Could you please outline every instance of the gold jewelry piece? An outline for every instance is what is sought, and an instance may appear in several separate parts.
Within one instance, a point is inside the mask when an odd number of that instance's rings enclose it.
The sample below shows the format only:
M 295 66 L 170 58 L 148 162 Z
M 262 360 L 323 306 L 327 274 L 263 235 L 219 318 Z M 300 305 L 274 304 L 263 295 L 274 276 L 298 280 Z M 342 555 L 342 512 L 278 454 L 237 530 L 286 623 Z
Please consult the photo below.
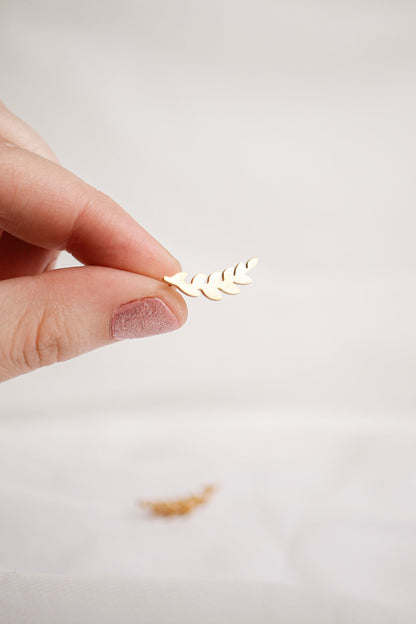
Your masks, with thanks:
M 205 487 L 201 494 L 197 495 L 193 495 L 185 498 L 162 501 L 139 501 L 140 506 L 149 510 L 152 514 L 165 517 L 169 516 L 186 515 L 194 511 L 195 508 L 207 502 L 214 492 L 216 488 L 212 485 L 210 485 Z
M 235 284 L 242 285 L 250 284 L 253 280 L 245 274 L 257 265 L 258 258 L 254 257 L 249 260 L 245 263 L 241 262 L 234 267 L 228 267 L 222 272 L 219 271 L 211 273 L 208 277 L 204 274 L 200 273 L 195 275 L 189 284 L 184 280 L 188 274 L 184 272 L 178 273 L 171 277 L 167 276 L 163 278 L 165 282 L 176 287 L 185 294 L 194 297 L 199 296 L 201 292 L 209 299 L 217 301 L 222 299 L 221 291 L 227 294 L 239 294 L 240 290 Z

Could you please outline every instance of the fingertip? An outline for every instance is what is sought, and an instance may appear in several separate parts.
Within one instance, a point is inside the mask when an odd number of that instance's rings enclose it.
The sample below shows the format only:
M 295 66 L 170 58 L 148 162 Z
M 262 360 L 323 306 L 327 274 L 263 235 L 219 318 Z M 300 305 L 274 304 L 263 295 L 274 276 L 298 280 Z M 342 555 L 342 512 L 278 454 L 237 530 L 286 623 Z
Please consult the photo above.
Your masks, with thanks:
M 188 309 L 184 297 L 173 287 L 165 283 L 160 283 L 154 295 L 161 298 L 171 310 L 175 316 L 178 322 L 178 328 L 182 327 L 186 322 L 188 315 Z

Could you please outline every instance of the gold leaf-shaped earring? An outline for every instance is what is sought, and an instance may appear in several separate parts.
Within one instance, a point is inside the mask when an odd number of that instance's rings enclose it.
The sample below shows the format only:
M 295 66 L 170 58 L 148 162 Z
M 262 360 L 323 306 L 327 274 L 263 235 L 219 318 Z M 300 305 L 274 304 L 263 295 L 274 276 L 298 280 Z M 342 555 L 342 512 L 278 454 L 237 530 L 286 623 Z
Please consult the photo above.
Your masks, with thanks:
M 245 263 L 241 262 L 234 267 L 228 267 L 223 272 L 217 271 L 210 274 L 207 279 L 205 274 L 200 273 L 195 275 L 192 279 L 190 283 L 186 282 L 187 273 L 181 272 L 170 277 L 165 275 L 164 281 L 176 287 L 185 294 L 194 297 L 199 296 L 201 292 L 209 299 L 216 301 L 222 299 L 221 291 L 227 294 L 239 294 L 240 290 L 237 285 L 243 285 L 250 284 L 253 280 L 245 274 L 257 265 L 258 260 L 255 256 Z

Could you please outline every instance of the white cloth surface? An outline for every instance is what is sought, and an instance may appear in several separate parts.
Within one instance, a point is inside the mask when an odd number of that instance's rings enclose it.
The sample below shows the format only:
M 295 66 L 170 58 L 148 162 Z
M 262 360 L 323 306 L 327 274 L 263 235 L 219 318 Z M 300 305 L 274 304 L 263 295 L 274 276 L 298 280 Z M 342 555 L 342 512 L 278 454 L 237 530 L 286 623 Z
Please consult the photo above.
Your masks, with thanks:
M 416 437 L 415 424 L 386 420 L 280 417 L 258 413 L 231 415 L 199 411 L 165 416 L 115 413 L 106 415 L 70 414 L 54 421 L 50 417 L 3 421 L 0 448 L 1 465 L 0 488 L 2 502 L 0 520 L 2 567 L 28 573 L 131 575 L 154 577 L 286 582 L 296 586 L 338 592 L 405 610 L 416 609 L 414 588 L 416 552 L 415 507 L 416 475 L 414 469 Z M 193 493 L 209 482 L 219 486 L 211 501 L 190 516 L 173 519 L 153 518 L 137 506 L 137 499 L 169 498 Z
M 302 624 L 305 620 L 322 624 L 367 624 L 372 621 L 381 624 L 411 624 L 412 620 L 407 616 L 396 611 L 367 604 L 341 596 L 278 584 L 225 582 L 208 582 L 189 580 L 185 583 L 171 580 L 146 580 L 141 578 L 56 576 L 3 573 L 0 577 L 2 600 L 0 604 L 0 614 L 2 621 L 17 624 L 73 624 L 81 621 L 104 624 L 148 622 L 155 624 L 210 624 L 217 622 L 232 624 L 250 624 L 255 621 L 271 623 Z
M 254 285 L 216 305 L 204 300 L 191 301 L 189 323 L 180 332 L 138 342 L 126 342 L 9 382 L 0 389 L 0 569 L 11 571 L 1 578 L 0 603 L 6 624 L 95 621 L 155 622 L 254 621 L 253 608 L 263 622 L 400 622 L 396 609 L 415 616 L 416 335 L 415 157 L 416 61 L 414 50 L 416 6 L 415 2 L 246 1 L 94 0 L 1 0 L 0 69 L 3 101 L 48 140 L 64 165 L 114 198 L 177 255 L 188 273 L 215 270 L 258 254 Z M 186 495 L 213 481 L 219 488 L 211 502 L 191 516 L 168 521 L 148 517 L 135 503 L 136 499 Z M 229 619 L 212 613 L 217 602 Z M 148 609 L 140 620 L 138 603 Z

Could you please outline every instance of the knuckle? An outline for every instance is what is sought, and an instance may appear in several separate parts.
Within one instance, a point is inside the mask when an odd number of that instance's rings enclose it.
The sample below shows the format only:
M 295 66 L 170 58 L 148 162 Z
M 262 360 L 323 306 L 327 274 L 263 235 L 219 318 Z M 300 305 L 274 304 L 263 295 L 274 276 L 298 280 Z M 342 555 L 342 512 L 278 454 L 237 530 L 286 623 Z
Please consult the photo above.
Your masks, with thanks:
M 3 135 L 0 128 L 0 160 L 2 167 L 9 167 L 12 171 L 13 169 L 12 157 L 16 157 L 19 153 L 19 149 L 16 145 Z
M 31 351 L 34 355 L 37 367 L 41 367 L 46 366 L 68 359 L 70 351 L 71 342 L 64 314 L 61 306 L 55 304 L 52 306 L 45 306 L 37 324 Z
M 82 229 L 85 222 L 86 216 L 97 211 L 97 203 L 94 197 L 89 196 L 83 189 L 80 193 L 78 188 L 69 188 L 70 191 L 73 196 L 77 195 L 76 205 L 78 205 L 78 208 L 73 217 L 73 220 L 65 239 L 62 243 L 62 249 L 65 249 L 74 255 L 75 255 L 79 246 L 79 233 Z
M 6 139 L 0 136 L 0 184 L 2 188 L 2 192 L 4 199 L 0 208 L 0 215 L 4 229 L 13 224 L 13 220 L 11 215 L 10 206 L 13 206 L 19 193 L 19 180 L 22 174 L 25 170 L 24 153 L 17 146 Z
M 11 351 L 11 358 L 14 369 L 20 372 L 27 372 L 62 361 L 69 358 L 71 353 L 71 340 L 62 308 L 56 304 L 45 304 L 35 316 L 29 304 L 20 320 L 19 325 L 16 329 Z
M 78 209 L 73 218 L 71 226 L 62 247 L 74 255 L 81 251 L 82 247 L 81 242 L 83 231 L 90 229 L 98 224 L 102 227 L 109 225 L 116 219 L 118 211 L 121 210 L 115 202 L 108 196 L 91 187 L 81 189 L 77 188 L 73 191 L 78 194 L 76 203 Z

